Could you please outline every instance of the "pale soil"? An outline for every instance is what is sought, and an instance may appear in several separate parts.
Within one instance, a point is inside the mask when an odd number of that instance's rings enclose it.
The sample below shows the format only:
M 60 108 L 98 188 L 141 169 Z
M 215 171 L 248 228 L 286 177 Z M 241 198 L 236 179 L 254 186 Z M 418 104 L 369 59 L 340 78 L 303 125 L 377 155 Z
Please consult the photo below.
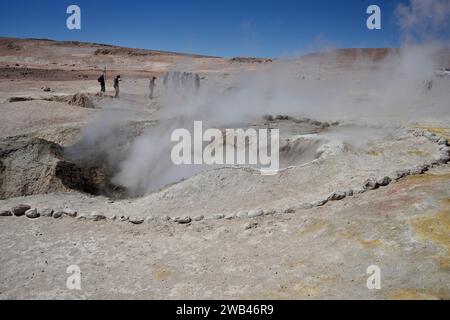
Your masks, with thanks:
M 108 299 L 308 299 L 336 298 L 351 299 L 449 299 L 449 208 L 449 166 L 422 176 L 408 178 L 384 188 L 318 208 L 285 215 L 232 221 L 206 221 L 188 225 L 158 222 L 136 226 L 128 223 L 98 222 L 82 222 L 68 218 L 57 221 L 48 217 L 32 221 L 26 218 L 0 218 L 0 231 L 2 243 L 0 289 L 2 299 L 53 299 L 93 298 Z M 82 291 L 71 291 L 66 288 L 66 267 L 77 264 L 82 271 Z M 382 271 L 382 290 L 368 290 L 366 286 L 366 267 L 376 264 Z M 246 230 L 246 225 L 250 222 L 258 224 L 253 228 Z
M 311 138 L 345 144 L 345 150 L 327 155 L 306 164 L 288 169 L 273 177 L 264 177 L 250 170 L 225 168 L 205 172 L 141 198 L 111 201 L 103 196 L 92 196 L 76 192 L 44 194 L 0 200 L 0 211 L 23 202 L 37 208 L 49 207 L 58 210 L 68 206 L 85 215 L 95 211 L 105 215 L 140 217 L 185 216 L 225 214 L 256 209 L 275 209 L 277 214 L 254 218 L 193 221 L 186 225 L 158 219 L 138 225 L 116 221 L 93 222 L 65 217 L 59 220 L 51 218 L 0 217 L 0 299 L 177 299 L 323 299 L 450 299 L 449 249 L 450 167 L 446 165 L 437 166 L 424 175 L 409 176 L 385 187 L 311 209 L 299 209 L 298 205 L 326 198 L 332 192 L 360 188 L 367 177 L 380 178 L 400 169 L 408 169 L 432 161 L 438 151 L 437 145 L 422 137 L 415 137 L 406 130 L 416 125 L 450 139 L 450 119 L 445 115 L 427 114 L 422 119 L 394 119 L 380 127 L 370 128 L 362 124 L 343 121 L 342 125 L 320 132 Z M 77 141 L 83 128 L 105 110 L 123 111 L 124 107 L 131 122 L 167 121 L 154 112 L 160 108 L 159 87 L 154 101 L 147 100 L 148 76 L 170 70 L 189 68 L 227 86 L 225 74 L 242 68 L 255 69 L 259 66 L 232 64 L 221 58 L 156 55 L 148 57 L 121 55 L 92 56 L 98 45 L 60 45 L 56 51 L 52 43 L 18 42 L 24 49 L 17 52 L 0 48 L 0 67 L 9 68 L 0 72 L 0 138 L 20 135 L 25 139 L 38 137 L 67 146 Z M 55 95 L 72 95 L 79 92 L 94 95 L 98 92 L 97 78 L 104 63 L 111 67 L 106 97 L 98 100 L 96 110 L 38 99 Z M 82 291 L 71 291 L 66 288 L 67 266 L 77 264 L 82 270 Z M 368 290 L 366 268 L 378 264 L 382 273 L 382 290 Z M 112 100 L 111 75 L 123 74 L 121 100 Z M 10 97 L 33 97 L 32 101 L 8 103 Z M 20 72 L 23 67 L 37 69 L 24 77 Z M 436 84 L 436 90 L 445 90 L 447 83 L 443 81 Z M 284 208 L 295 206 L 294 213 L 283 214 Z M 42 92 L 45 86 L 51 87 L 52 92 Z

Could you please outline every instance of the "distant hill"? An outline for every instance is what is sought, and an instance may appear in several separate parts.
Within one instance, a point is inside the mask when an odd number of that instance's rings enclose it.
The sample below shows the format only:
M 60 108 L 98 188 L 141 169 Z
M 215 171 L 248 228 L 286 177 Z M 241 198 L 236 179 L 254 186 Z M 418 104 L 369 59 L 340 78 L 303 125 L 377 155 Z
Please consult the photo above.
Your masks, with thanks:
M 313 53 L 307 54 L 301 57 L 302 61 L 310 63 L 327 63 L 332 64 L 336 63 L 341 64 L 352 64 L 360 62 L 368 62 L 377 63 L 389 56 L 401 55 L 402 49 L 398 48 L 347 48 L 343 49 L 336 49 L 323 52 Z M 444 67 L 446 66 L 450 66 L 450 49 L 444 49 L 439 52 L 435 58 L 438 63 Z

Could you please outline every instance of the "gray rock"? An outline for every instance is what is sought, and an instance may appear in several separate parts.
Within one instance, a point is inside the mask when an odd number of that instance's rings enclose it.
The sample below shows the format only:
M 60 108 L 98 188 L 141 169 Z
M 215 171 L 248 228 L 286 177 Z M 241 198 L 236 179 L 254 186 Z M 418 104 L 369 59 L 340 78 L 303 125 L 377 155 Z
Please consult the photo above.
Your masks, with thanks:
M 440 155 L 439 160 L 440 163 L 445 164 L 450 161 L 450 155 L 447 153 L 442 152 Z
M 141 224 L 144 222 L 144 218 L 137 217 L 133 217 L 129 219 L 129 222 L 136 225 Z
M 380 186 L 386 186 L 390 184 L 392 180 L 390 177 L 386 176 L 377 180 L 377 184 Z
M 48 208 L 43 208 L 38 211 L 40 215 L 40 216 L 45 217 L 52 217 L 54 211 L 52 210 L 54 209 Z
M 351 189 L 347 191 L 346 192 L 346 196 L 350 197 L 354 195 L 354 191 L 355 190 Z
M 295 213 L 295 207 L 291 206 L 288 206 L 283 209 L 283 213 L 287 213 L 285 214 L 291 213 Z M 249 211 L 249 215 L 250 217 L 250 213 Z
M 265 210 L 264 211 L 264 215 L 272 215 L 276 214 L 277 211 L 274 209 L 267 209 Z
M 204 216 L 202 215 L 198 215 L 194 217 L 193 220 L 196 221 L 200 221 L 204 219 Z
M 64 214 L 62 211 L 58 211 L 53 213 L 53 218 L 58 219 L 62 218 Z
M 12 216 L 12 214 L 10 210 L 2 210 L 1 209 L 0 214 L 1 217 Z
M 115 215 L 110 215 L 106 218 L 109 220 L 113 221 L 117 220 L 117 216 Z
M 32 209 L 30 209 L 25 212 L 25 214 L 28 218 L 33 219 L 38 218 L 39 216 L 39 214 L 36 208 Z
M 410 170 L 398 170 L 394 172 L 393 177 L 394 180 L 398 180 L 407 176 L 410 174 Z
M 67 215 L 68 216 L 73 218 L 77 216 L 77 211 L 74 210 L 69 208 L 66 208 L 62 210 L 63 214 Z
M 378 188 L 379 186 L 376 180 L 372 178 L 369 178 L 364 182 L 363 187 L 366 190 L 373 190 Z
M 173 220 L 176 222 L 180 224 L 187 224 L 191 222 L 192 221 L 191 217 L 187 216 L 183 217 L 179 217 Z
M 346 193 L 345 192 L 337 191 L 338 192 L 334 192 L 328 197 L 328 201 L 336 201 L 344 199 L 346 197 Z
M 106 216 L 97 212 L 93 211 L 95 212 L 92 212 L 89 216 L 89 220 L 96 221 L 96 222 L 99 221 L 106 220 Z
M 436 142 L 440 145 L 444 145 L 444 146 L 448 145 L 448 143 L 447 139 L 443 138 L 445 137 L 440 137 L 438 141 Z
M 227 220 L 231 220 L 235 218 L 236 218 L 236 213 L 232 213 L 225 215 L 225 219 Z
M 220 220 L 224 218 L 226 216 L 223 214 L 215 214 L 205 217 L 205 220 Z
M 151 215 L 148 215 L 145 219 L 145 223 L 150 223 L 154 221 L 155 219 L 155 217 Z
M 160 217 L 160 220 L 163 221 L 170 221 L 171 220 L 169 216 L 168 215 L 164 215 Z
M 119 221 L 121 222 L 125 222 L 129 220 L 129 217 L 125 215 L 123 215 L 119 217 Z
M 315 207 L 319 207 L 324 205 L 329 201 L 326 199 L 322 200 L 318 200 L 311 203 L 312 206 Z
M 31 209 L 31 206 L 24 204 L 20 204 L 12 208 L 11 209 L 12 214 L 14 214 L 16 216 L 20 216 L 24 215 L 27 210 Z
M 235 215 L 239 218 L 248 218 L 248 212 L 242 211 L 240 211 Z
M 365 192 L 366 190 L 363 188 L 359 187 L 357 188 L 353 188 L 353 192 L 354 196 L 356 194 L 361 194 Z
M 265 213 L 264 212 L 262 209 L 258 209 L 254 210 L 251 210 L 248 212 L 248 216 L 249 218 L 253 218 L 261 216 Z
M 410 170 L 410 174 L 413 175 L 418 175 L 423 173 L 428 170 L 427 166 L 421 165 L 422 166 L 417 166 L 411 169 Z

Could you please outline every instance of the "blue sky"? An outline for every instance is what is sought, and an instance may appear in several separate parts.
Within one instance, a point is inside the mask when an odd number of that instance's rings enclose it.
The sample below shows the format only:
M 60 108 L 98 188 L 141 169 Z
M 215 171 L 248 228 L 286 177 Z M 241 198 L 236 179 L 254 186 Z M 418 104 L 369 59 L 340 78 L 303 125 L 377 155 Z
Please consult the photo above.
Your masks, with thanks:
M 396 5 L 401 1 L 389 0 L 317 0 L 313 1 L 291 0 L 268 1 L 264 0 L 157 0 L 128 1 L 110 0 L 28 0 L 0 1 L 0 36 L 43 38 L 62 40 L 73 40 L 95 42 L 133 47 L 224 56 L 255 56 L 274 57 L 295 55 L 327 47 L 390 47 L 399 45 L 399 35 L 394 12 Z M 377 4 L 382 9 L 382 30 L 369 31 L 366 27 L 366 10 L 369 4 Z M 82 29 L 69 31 L 66 27 L 66 7 L 71 4 L 80 5 L 82 16 Z

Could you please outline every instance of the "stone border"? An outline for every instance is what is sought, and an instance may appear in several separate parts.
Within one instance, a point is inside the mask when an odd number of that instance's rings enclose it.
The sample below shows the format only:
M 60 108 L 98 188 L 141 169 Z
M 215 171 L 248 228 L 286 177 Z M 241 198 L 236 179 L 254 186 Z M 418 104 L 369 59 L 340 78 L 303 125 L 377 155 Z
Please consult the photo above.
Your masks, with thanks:
M 281 210 L 271 209 L 264 210 L 259 208 L 246 211 L 241 210 L 237 212 L 225 214 L 221 214 L 189 216 L 181 216 L 172 218 L 166 215 L 155 217 L 151 215 L 144 218 L 141 217 L 119 216 L 114 215 L 108 216 L 95 212 L 78 215 L 77 211 L 67 208 L 56 211 L 50 208 L 37 209 L 25 204 L 20 204 L 8 210 L 0 210 L 0 217 L 17 216 L 25 216 L 30 219 L 35 219 L 41 217 L 52 217 L 55 219 L 60 219 L 65 216 L 80 220 L 97 222 L 102 221 L 127 222 L 136 225 L 158 221 L 163 222 L 174 222 L 178 224 L 189 224 L 193 222 L 212 220 L 223 220 L 248 219 L 277 214 L 287 214 L 294 213 L 298 210 L 304 210 L 323 206 L 329 202 L 334 201 L 339 201 L 351 196 L 380 188 L 411 175 L 419 175 L 427 172 L 430 168 L 439 166 L 450 162 L 450 150 L 449 141 L 444 137 L 422 129 L 410 129 L 407 131 L 416 137 L 425 137 L 430 141 L 439 145 L 439 153 L 433 156 L 433 160 L 409 169 L 397 170 L 389 176 L 377 178 L 368 178 L 360 187 L 343 191 L 336 191 L 330 194 L 327 198 L 318 200 L 310 203 L 303 203 L 292 206 L 287 206 Z M 246 168 L 236 167 L 245 170 Z

